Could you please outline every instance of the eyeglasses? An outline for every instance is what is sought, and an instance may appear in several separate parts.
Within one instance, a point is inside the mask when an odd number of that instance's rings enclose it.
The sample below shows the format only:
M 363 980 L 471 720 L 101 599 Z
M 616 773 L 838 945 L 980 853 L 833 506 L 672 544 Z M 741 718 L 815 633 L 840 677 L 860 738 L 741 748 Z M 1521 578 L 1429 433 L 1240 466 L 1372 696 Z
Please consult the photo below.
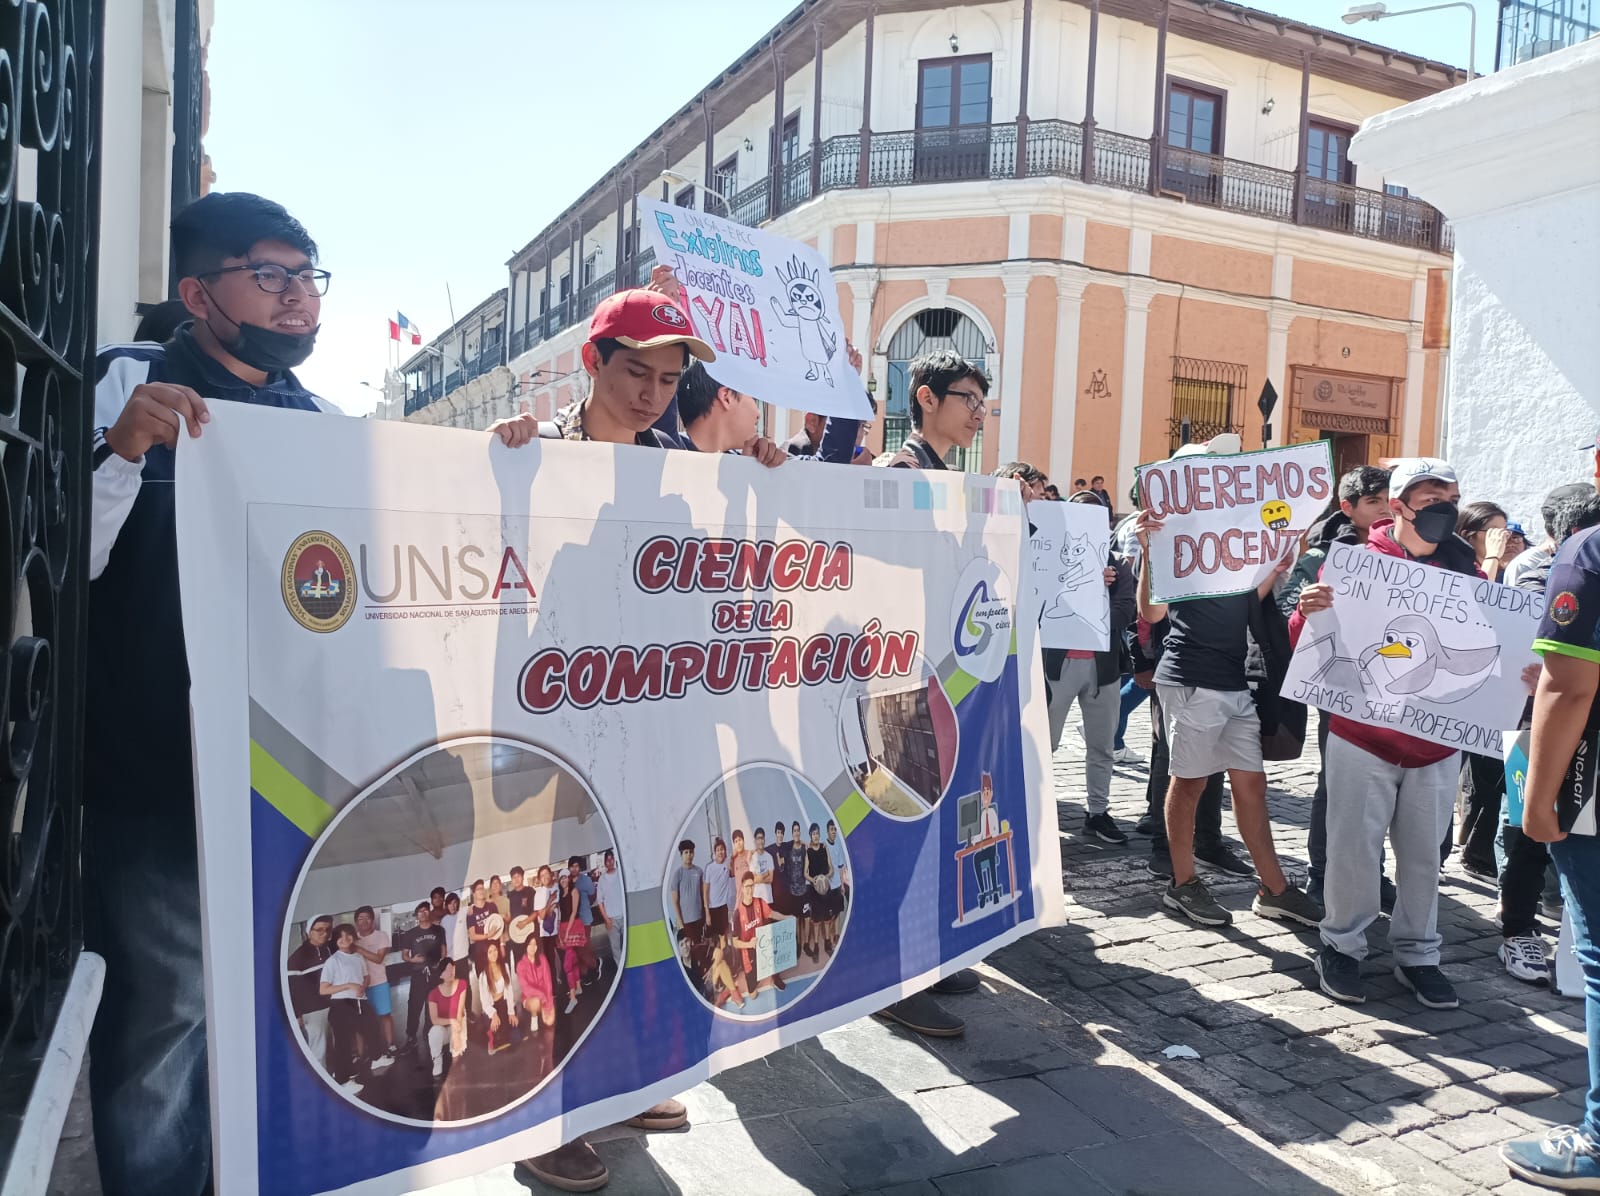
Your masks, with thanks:
M 968 412 L 972 414 L 979 414 L 983 409 L 985 400 L 983 394 L 952 388 L 945 392 L 945 397 L 957 397 L 963 401 Z
M 279 294 L 287 290 L 291 279 L 298 281 L 307 294 L 322 296 L 326 294 L 331 276 L 329 271 L 307 267 L 293 272 L 276 263 L 262 262 L 223 268 L 198 275 L 201 279 L 236 272 L 251 272 L 258 287 L 267 294 Z

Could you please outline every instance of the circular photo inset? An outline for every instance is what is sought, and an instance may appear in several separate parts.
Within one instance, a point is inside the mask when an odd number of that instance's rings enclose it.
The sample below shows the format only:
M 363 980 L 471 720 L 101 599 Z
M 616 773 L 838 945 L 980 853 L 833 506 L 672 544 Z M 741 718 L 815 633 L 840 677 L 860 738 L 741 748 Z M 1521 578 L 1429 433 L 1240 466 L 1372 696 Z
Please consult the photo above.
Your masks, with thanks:
M 691 811 L 668 860 L 662 894 L 667 921 L 686 980 L 699 998 L 719 1014 L 753 1021 L 772 1015 L 809 992 L 834 961 L 850 912 L 851 870 L 843 833 L 820 792 L 798 773 L 779 764 L 748 764 L 721 779 Z
M 880 812 L 900 820 L 922 819 L 936 807 L 948 789 L 958 750 L 958 728 L 954 707 L 933 669 L 920 656 L 915 676 L 879 678 L 846 690 L 839 709 L 839 740 L 845 766 L 852 783 Z
M 429 748 L 396 768 L 341 810 L 313 847 L 294 890 L 283 942 L 283 995 L 290 1028 L 311 1068 L 346 1099 L 378 1117 L 413 1125 L 464 1124 L 494 1116 L 529 1098 L 550 1080 L 603 1014 L 625 962 L 625 886 L 610 827 L 591 790 L 568 764 L 539 748 L 506 739 L 475 737 Z

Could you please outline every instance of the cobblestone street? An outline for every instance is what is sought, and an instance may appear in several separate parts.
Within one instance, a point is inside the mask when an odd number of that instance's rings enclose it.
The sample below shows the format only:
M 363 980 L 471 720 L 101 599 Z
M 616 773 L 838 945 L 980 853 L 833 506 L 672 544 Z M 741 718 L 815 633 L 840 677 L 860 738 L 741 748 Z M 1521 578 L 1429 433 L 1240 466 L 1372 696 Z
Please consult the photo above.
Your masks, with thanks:
M 722 1075 L 686 1094 L 693 1121 L 687 1132 L 646 1136 L 622 1129 L 595 1136 L 619 1196 L 740 1190 L 778 1194 L 874 1192 L 904 1196 L 1099 1196 L 1103 1193 L 1183 1193 L 1187 1196 L 1527 1193 L 1537 1190 L 1511 1181 L 1495 1150 L 1504 1140 L 1578 1118 L 1586 1076 L 1582 1004 L 1509 979 L 1494 955 L 1499 941 L 1494 887 L 1448 866 L 1440 901 L 1445 967 L 1463 998 L 1459 1011 L 1425 1011 L 1393 979 L 1381 920 L 1364 971 L 1372 995 L 1363 1007 L 1339 1006 L 1316 990 L 1309 958 L 1317 935 L 1249 914 L 1254 881 L 1204 872 L 1207 882 L 1238 919 L 1232 929 L 1203 929 L 1159 908 L 1160 883 L 1146 872 L 1148 839 L 1113 848 L 1082 839 L 1081 741 L 1070 725 L 1056 765 L 1068 922 L 996 954 L 984 969 L 984 992 L 947 1001 L 969 1021 L 964 1039 L 928 1043 L 869 1018 Z M 1316 773 L 1314 737 L 1302 761 L 1269 767 L 1276 842 L 1291 878 L 1304 876 L 1306 825 Z M 82 1196 L 96 1190 L 82 1099 L 69 1124 L 52 1191 Z M 528 1191 L 507 1168 L 428 1190 L 431 1196 L 511 1196 Z M 1144 767 L 1118 766 L 1111 810 L 1128 830 L 1143 810 Z M 1141 709 L 1130 726 L 1129 745 L 1148 746 L 1148 720 Z M 1193 1047 L 1199 1060 L 1165 1060 L 1164 1047 Z

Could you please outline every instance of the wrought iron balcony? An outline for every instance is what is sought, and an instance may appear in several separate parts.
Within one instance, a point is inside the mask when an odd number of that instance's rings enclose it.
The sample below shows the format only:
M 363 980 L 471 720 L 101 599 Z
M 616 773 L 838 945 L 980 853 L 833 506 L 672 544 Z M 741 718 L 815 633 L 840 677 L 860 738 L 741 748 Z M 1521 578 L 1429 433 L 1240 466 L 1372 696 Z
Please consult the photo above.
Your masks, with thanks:
M 827 191 L 1019 178 L 1066 178 L 1138 193 L 1157 193 L 1189 203 L 1285 223 L 1294 223 L 1405 246 L 1451 253 L 1454 233 L 1438 211 L 1420 200 L 1311 177 L 1257 163 L 1196 152 L 1065 120 L 1039 119 L 1025 122 L 967 126 L 870 133 L 864 163 L 860 134 L 836 135 L 727 198 L 727 215 L 740 223 L 759 226 Z M 530 349 L 585 316 L 618 282 L 609 274 L 531 323 L 525 344 L 514 340 L 512 354 Z M 632 286 L 647 283 L 654 255 L 648 252 L 633 260 Z

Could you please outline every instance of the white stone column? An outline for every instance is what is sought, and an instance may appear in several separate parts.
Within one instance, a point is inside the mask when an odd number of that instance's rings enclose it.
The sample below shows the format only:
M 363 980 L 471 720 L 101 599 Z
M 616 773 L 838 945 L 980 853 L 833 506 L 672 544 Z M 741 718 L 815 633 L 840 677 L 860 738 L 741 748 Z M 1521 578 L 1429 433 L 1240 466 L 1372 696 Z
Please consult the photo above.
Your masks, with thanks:
M 1287 430 L 1289 404 L 1289 386 L 1287 370 L 1288 334 L 1294 319 L 1294 312 L 1274 306 L 1268 312 L 1267 378 L 1279 393 L 1279 401 L 1272 418 L 1272 434 L 1268 444 L 1274 446 L 1288 443 Z M 1252 409 L 1260 392 L 1258 388 L 1254 395 L 1239 396 L 1247 412 Z
M 1423 393 L 1426 358 L 1421 330 L 1414 327 L 1407 335 L 1407 360 L 1402 422 L 1401 453 L 1406 457 L 1421 455 L 1420 435 L 1424 394 Z
M 1125 319 L 1121 414 L 1119 432 L 1116 494 L 1125 494 L 1133 487 L 1136 467 L 1140 462 L 1144 399 L 1145 356 L 1149 306 L 1156 289 L 1146 280 L 1129 279 L 1125 294 Z
M 1001 269 L 1005 298 L 1001 370 L 1000 403 L 1001 408 L 997 462 L 1002 464 L 1017 460 L 1020 452 L 1020 421 L 1022 402 L 1022 379 L 1027 292 L 1030 276 L 1025 266 L 1017 267 L 1007 265 Z
M 1059 484 L 1071 485 L 1078 390 L 1077 386 L 1082 300 L 1089 277 L 1087 268 L 1070 268 L 1057 278 L 1057 311 L 1053 368 L 1051 430 L 1047 473 Z

